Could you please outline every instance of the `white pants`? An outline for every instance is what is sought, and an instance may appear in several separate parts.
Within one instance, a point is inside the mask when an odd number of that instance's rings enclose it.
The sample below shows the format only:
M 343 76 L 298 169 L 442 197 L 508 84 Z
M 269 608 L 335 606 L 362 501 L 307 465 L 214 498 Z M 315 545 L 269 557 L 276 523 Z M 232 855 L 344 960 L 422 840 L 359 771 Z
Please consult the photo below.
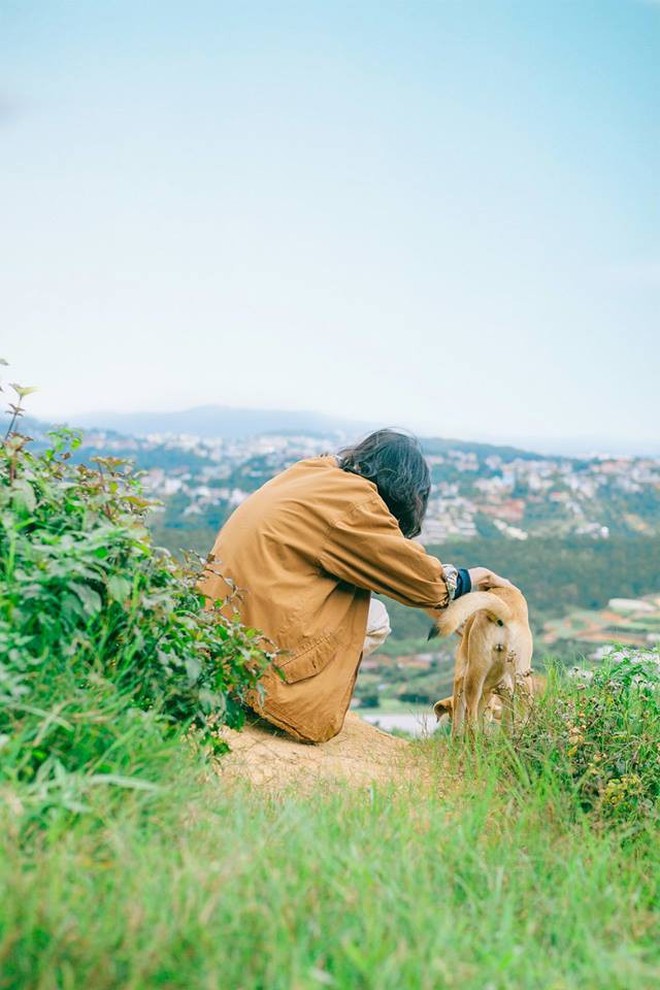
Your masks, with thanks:
M 388 612 L 383 603 L 379 600 L 372 598 L 370 602 L 367 622 L 367 626 L 363 649 L 363 658 L 374 652 L 386 639 L 390 635 L 391 629 Z

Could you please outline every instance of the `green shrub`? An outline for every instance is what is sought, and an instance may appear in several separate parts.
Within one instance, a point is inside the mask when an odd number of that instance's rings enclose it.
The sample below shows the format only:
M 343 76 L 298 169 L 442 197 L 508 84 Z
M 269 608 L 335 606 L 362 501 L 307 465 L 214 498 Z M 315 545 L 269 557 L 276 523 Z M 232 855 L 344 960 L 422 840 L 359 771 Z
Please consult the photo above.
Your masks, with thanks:
M 117 739 L 128 733 L 164 735 L 175 726 L 184 732 L 195 726 L 202 741 L 217 744 L 209 716 L 238 728 L 243 720 L 241 699 L 258 681 L 268 658 L 259 647 L 258 634 L 220 615 L 219 604 L 210 607 L 197 587 L 202 561 L 179 566 L 168 553 L 153 546 L 144 522 L 151 503 L 143 497 L 139 479 L 121 462 L 107 457 L 92 467 L 71 464 L 71 452 L 81 443 L 78 434 L 63 430 L 53 434 L 50 449 L 33 456 L 25 437 L 11 434 L 0 448 L 0 744 L 3 757 L 0 777 L 52 785 L 68 773 L 116 773 L 123 759 Z
M 660 791 L 660 653 L 649 651 L 622 650 L 609 657 L 597 670 L 576 670 L 553 687 L 538 705 L 516 741 L 519 770 L 530 775 L 533 787 L 544 774 L 562 789 L 573 794 L 584 811 L 594 814 L 599 821 L 635 826 L 657 820 Z

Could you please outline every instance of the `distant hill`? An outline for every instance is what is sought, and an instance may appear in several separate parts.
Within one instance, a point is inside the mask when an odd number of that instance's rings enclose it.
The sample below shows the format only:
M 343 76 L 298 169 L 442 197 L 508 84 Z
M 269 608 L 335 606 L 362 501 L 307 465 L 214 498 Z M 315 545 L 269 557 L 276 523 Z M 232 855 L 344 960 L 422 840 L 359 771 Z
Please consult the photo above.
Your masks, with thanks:
M 205 438 L 244 439 L 266 433 L 299 433 L 324 436 L 340 434 L 351 439 L 376 428 L 373 424 L 358 422 L 307 411 L 265 410 L 242 409 L 212 405 L 175 412 L 141 412 L 131 413 L 93 412 L 72 417 L 72 425 L 88 428 L 111 430 L 134 436 L 143 436 L 156 433 L 189 434 Z
M 355 421 L 306 411 L 250 410 L 216 406 L 204 406 L 178 412 L 161 412 L 127 413 L 105 412 L 82 414 L 71 418 L 67 425 L 86 430 L 98 430 L 115 437 L 143 437 L 155 434 L 168 435 L 187 434 L 205 439 L 246 440 L 256 436 L 272 434 L 283 435 L 300 435 L 325 438 L 334 436 L 339 443 L 355 441 L 370 431 L 380 428 L 378 424 Z M 475 454 L 481 459 L 497 454 L 506 462 L 518 458 L 534 458 L 540 455 L 511 446 L 449 438 L 421 437 L 422 446 L 426 456 L 443 455 L 452 449 Z M 27 416 L 22 422 L 22 429 L 36 437 L 40 437 L 53 426 Z

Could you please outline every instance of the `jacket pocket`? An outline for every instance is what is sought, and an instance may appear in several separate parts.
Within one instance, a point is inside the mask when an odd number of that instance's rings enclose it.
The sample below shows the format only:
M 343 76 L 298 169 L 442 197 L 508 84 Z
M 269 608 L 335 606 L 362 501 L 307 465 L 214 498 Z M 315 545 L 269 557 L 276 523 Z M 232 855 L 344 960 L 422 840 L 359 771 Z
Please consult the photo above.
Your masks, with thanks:
M 313 676 L 325 668 L 335 655 L 337 647 L 336 638 L 332 633 L 317 637 L 285 658 L 278 658 L 277 665 L 287 683 L 293 683 Z

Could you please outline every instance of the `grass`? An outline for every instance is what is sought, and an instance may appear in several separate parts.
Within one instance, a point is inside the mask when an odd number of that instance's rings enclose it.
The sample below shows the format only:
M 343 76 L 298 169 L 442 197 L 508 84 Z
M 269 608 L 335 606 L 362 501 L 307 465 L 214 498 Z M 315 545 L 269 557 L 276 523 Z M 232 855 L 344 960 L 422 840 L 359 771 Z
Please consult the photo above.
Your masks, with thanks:
M 421 776 L 415 785 L 271 796 L 246 787 L 228 790 L 218 775 L 205 770 L 191 747 L 179 745 L 158 768 L 161 788 L 158 792 L 98 788 L 88 814 L 73 816 L 60 811 L 36 828 L 21 829 L 21 809 L 6 799 L 3 806 L 0 917 L 0 988 L 13 988 L 208 988 L 286 990 L 326 987 L 391 989 L 444 987 L 651 988 L 660 976 L 656 922 L 658 846 L 650 826 L 631 834 L 593 823 L 549 777 L 531 787 L 505 773 L 499 745 L 488 744 L 470 760 L 442 739 L 416 744 Z

